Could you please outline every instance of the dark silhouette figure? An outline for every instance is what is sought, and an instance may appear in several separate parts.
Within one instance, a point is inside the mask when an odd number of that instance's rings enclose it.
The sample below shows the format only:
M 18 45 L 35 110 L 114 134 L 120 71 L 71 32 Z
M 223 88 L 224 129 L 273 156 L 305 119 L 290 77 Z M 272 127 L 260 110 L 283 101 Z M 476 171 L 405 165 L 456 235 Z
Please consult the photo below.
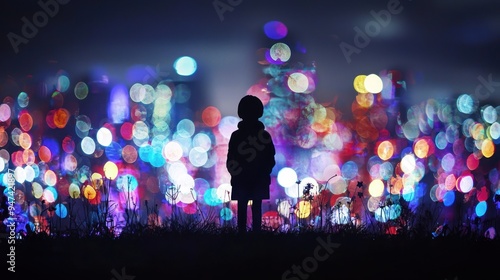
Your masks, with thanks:
M 261 230 L 262 216 L 262 199 L 269 199 L 271 178 L 270 175 L 275 164 L 275 148 L 270 134 L 265 129 L 264 125 L 259 119 L 263 114 L 263 105 L 258 97 L 250 95 L 246 95 L 240 101 L 238 107 L 238 116 L 242 119 L 238 124 L 238 129 L 232 133 L 228 147 L 228 152 L 226 166 L 231 176 L 231 184 L 232 188 L 231 199 L 237 201 L 237 222 L 239 232 L 246 232 L 247 209 L 249 200 L 252 200 L 252 230 L 256 232 Z

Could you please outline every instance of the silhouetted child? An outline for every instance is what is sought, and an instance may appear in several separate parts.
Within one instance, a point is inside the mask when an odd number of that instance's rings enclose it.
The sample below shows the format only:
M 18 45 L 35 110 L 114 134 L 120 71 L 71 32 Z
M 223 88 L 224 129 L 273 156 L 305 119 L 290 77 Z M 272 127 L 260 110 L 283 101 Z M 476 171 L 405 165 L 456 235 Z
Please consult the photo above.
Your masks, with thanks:
M 238 107 L 238 116 L 242 119 L 238 124 L 238 129 L 232 133 L 228 147 L 228 152 L 226 166 L 231 176 L 231 183 L 232 189 L 231 200 L 237 200 L 237 222 L 239 232 L 246 232 L 247 208 L 250 199 L 252 202 L 252 231 L 261 231 L 262 215 L 262 199 L 269 199 L 271 178 L 270 175 L 275 164 L 275 148 L 270 134 L 265 129 L 264 125 L 259 119 L 263 114 L 263 105 L 261 101 L 257 96 L 247 95 L 240 100 Z

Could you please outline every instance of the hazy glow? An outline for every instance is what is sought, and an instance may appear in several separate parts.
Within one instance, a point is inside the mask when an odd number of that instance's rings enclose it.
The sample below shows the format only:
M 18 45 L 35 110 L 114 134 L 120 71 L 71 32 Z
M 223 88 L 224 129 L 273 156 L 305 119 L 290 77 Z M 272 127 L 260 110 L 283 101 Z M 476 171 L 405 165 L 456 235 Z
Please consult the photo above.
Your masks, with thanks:
M 112 88 L 110 95 L 110 101 L 108 109 L 108 119 L 109 117 L 114 124 L 121 123 L 129 119 L 130 110 L 129 105 L 129 99 L 128 92 L 127 88 L 123 85 L 117 85 Z

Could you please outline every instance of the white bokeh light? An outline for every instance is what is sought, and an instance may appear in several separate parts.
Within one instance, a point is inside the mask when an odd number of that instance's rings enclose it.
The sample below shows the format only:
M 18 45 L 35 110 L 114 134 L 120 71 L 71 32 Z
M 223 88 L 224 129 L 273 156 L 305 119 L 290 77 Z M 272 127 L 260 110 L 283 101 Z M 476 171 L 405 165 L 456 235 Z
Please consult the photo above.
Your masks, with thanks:
M 383 88 L 383 82 L 381 78 L 377 75 L 375 74 L 370 74 L 366 76 L 364 80 L 364 86 L 365 88 L 369 93 L 376 94 L 381 92 Z

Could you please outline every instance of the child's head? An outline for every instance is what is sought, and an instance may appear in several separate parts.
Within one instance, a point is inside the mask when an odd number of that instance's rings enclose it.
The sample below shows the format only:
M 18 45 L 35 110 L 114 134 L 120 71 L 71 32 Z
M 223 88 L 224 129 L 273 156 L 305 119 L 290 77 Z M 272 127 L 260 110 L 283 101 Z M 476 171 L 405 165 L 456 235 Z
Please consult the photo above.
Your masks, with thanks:
M 241 119 L 246 120 L 256 120 L 261 117 L 262 117 L 263 113 L 263 104 L 259 98 L 255 96 L 251 95 L 245 95 L 240 101 L 238 107 L 238 115 Z

